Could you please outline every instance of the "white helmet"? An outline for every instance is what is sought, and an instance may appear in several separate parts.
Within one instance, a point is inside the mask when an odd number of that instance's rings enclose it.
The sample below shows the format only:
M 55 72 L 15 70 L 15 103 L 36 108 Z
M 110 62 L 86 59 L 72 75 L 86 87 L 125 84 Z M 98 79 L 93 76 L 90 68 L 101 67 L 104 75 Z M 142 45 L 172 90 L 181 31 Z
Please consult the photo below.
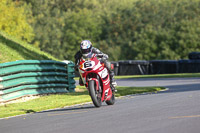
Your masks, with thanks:
M 80 45 L 80 52 L 81 52 L 83 56 L 87 57 L 87 54 L 88 56 L 91 52 L 92 48 L 92 43 L 88 40 L 83 40 Z

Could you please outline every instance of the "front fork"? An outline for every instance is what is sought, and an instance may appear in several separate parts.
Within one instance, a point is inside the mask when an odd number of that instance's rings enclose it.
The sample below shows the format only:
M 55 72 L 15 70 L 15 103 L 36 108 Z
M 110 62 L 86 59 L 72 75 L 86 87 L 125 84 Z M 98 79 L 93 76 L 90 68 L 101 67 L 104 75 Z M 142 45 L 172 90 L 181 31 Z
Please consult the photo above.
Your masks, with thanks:
M 100 92 L 101 94 L 102 92 L 102 87 L 101 89 L 100 79 L 98 75 L 97 74 L 97 78 L 90 78 L 87 80 L 89 83 L 90 80 L 94 80 L 96 85 L 96 91 Z

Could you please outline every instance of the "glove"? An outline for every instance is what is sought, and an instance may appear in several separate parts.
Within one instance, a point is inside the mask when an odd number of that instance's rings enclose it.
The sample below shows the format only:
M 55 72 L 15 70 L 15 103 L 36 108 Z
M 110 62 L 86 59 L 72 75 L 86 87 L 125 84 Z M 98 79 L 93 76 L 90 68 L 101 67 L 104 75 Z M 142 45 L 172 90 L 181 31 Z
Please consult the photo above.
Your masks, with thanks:
M 106 57 L 102 57 L 101 59 L 102 61 L 106 61 L 108 59 Z
M 97 57 L 102 58 L 100 59 L 107 60 L 108 59 L 108 55 L 106 54 L 98 54 Z

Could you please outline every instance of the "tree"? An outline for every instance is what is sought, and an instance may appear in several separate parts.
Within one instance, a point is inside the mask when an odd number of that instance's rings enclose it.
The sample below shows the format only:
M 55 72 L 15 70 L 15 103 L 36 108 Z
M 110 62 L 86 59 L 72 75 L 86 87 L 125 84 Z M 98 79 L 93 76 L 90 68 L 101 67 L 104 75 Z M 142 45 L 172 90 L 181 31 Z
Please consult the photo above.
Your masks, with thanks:
M 18 3 L 10 0 L 1 0 L 0 5 L 0 30 L 2 30 L 10 35 L 15 36 L 15 37 L 29 42 L 33 40 L 34 35 L 33 33 L 33 29 L 28 22 L 29 21 L 32 19 L 27 19 L 30 18 L 29 14 L 25 11 L 26 5 L 20 6 L 18 6 Z

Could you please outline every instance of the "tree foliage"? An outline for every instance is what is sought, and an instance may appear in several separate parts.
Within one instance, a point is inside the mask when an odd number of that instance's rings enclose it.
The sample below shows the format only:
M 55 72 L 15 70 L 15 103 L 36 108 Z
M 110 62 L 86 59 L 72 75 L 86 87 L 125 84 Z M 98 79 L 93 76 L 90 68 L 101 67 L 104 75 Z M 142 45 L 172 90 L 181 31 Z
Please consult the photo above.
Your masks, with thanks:
M 118 9 L 116 14 L 112 14 L 108 20 L 107 26 L 109 30 L 104 38 L 108 40 L 109 44 L 111 44 L 115 47 L 120 46 L 121 50 L 115 53 L 119 53 L 117 60 L 122 59 L 143 59 L 147 60 L 158 59 L 180 59 L 187 58 L 188 53 L 192 51 L 200 51 L 200 43 L 199 36 L 200 31 L 199 27 L 200 23 L 200 1 L 198 0 L 186 1 L 188 0 L 148 0 L 150 1 L 143 0 L 133 2 L 132 7 L 128 8 L 125 6 Z
M 134 60 L 174 59 L 183 59 L 187 58 L 188 53 L 194 51 L 200 51 L 200 0 L 122 0 L 61 0 L 12 0 L 15 1 L 22 2 L 29 7 L 32 13 L 32 16 L 34 20 L 31 24 L 34 30 L 35 36 L 32 42 L 34 45 L 60 59 L 68 59 L 73 60 L 73 56 L 79 48 L 80 42 L 84 39 L 88 39 L 92 41 L 93 45 L 109 55 L 111 60 L 125 60 L 129 59 Z
M 1 0 L 0 3 L 0 30 L 1 30 L 9 34 L 10 35 L 14 36 L 18 38 L 29 42 L 32 41 L 32 40 L 34 36 L 33 32 L 33 28 L 31 26 L 28 21 L 31 20 L 30 11 L 29 13 L 24 10 L 28 7 L 25 5 L 17 6 L 20 4 L 17 2 L 13 2 L 10 0 Z

